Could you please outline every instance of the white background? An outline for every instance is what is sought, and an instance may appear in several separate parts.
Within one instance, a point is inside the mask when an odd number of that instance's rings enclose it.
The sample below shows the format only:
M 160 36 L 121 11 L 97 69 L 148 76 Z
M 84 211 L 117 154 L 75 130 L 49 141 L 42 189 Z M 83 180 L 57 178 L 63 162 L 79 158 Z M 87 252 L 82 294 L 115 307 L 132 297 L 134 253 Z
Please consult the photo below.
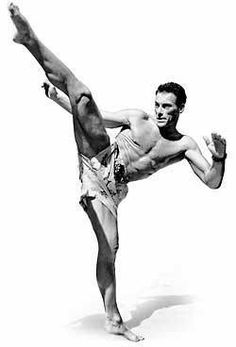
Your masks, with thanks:
M 210 158 L 201 136 L 217 131 L 225 136 L 228 142 L 228 155 L 225 179 L 220 190 L 210 190 L 197 179 L 185 161 L 169 167 L 146 180 L 130 184 L 128 197 L 119 207 L 120 248 L 117 258 L 117 289 L 120 308 L 126 322 L 131 319 L 131 326 L 147 338 L 139 345 L 152 346 L 197 346 L 205 344 L 230 346 L 235 344 L 235 226 L 235 66 L 235 21 L 232 1 L 186 1 L 129 0 L 45 1 L 19 0 L 18 4 L 42 41 L 70 67 L 78 77 L 90 87 L 100 108 L 110 110 L 135 107 L 153 113 L 155 88 L 161 83 L 172 80 L 182 84 L 186 89 L 188 97 L 186 108 L 179 122 L 179 130 L 196 138 L 206 157 Z M 45 77 L 40 67 L 24 47 L 15 44 L 11 41 L 14 29 L 7 12 L 7 2 L 3 1 L 0 8 L 1 50 L 1 116 L 0 137 L 1 159 L 1 226 L 0 259 L 1 267 L 0 306 L 1 345 L 5 347 L 23 346 L 127 346 L 131 344 L 120 337 L 108 336 L 102 331 L 103 309 L 95 278 L 95 268 L 97 248 L 96 241 L 86 215 L 78 204 L 80 188 L 76 150 L 70 115 L 46 98 L 40 87 Z

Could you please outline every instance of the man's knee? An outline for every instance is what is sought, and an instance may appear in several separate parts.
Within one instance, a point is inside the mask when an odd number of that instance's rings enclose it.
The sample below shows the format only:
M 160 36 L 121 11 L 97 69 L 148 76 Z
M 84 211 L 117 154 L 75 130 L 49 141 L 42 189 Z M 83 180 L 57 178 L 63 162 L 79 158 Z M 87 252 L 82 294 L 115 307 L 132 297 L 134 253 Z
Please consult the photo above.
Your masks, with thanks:
M 116 239 L 111 241 L 110 240 L 109 245 L 99 245 L 99 250 L 98 257 L 99 261 L 103 263 L 108 265 L 110 264 L 114 264 L 115 262 L 117 252 L 119 248 L 119 244 L 117 238 L 114 238 Z
M 116 242 L 115 241 L 112 247 L 112 251 L 115 258 L 117 252 L 119 248 L 119 243 L 117 239 Z
M 115 278 L 115 266 L 114 262 L 107 261 L 99 259 L 98 259 L 97 263 L 96 274 L 98 284 L 100 288 L 100 290 L 108 288 Z
M 116 237 L 115 241 L 114 239 L 112 243 L 111 241 L 109 248 L 110 248 L 111 256 L 110 254 L 110 259 L 113 263 L 115 261 L 116 255 L 119 248 L 119 243 Z

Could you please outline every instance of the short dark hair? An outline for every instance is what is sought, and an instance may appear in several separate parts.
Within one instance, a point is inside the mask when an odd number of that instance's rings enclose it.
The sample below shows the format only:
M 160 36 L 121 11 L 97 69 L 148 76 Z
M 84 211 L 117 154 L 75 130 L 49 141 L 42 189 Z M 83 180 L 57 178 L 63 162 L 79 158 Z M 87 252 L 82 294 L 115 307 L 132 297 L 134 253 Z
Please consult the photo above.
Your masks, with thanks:
M 172 82 L 166 82 L 168 83 L 161 84 L 157 89 L 155 94 L 156 96 L 158 92 L 162 92 L 173 93 L 176 97 L 176 105 L 179 107 L 183 105 L 185 105 L 187 97 L 184 89 L 182 86 L 176 83 Z

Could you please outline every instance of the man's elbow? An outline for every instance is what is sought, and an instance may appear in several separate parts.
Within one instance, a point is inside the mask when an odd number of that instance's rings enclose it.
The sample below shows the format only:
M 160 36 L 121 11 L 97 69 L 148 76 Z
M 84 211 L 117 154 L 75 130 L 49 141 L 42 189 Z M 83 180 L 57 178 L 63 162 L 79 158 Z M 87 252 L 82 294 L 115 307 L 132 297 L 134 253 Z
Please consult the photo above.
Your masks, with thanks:
M 219 181 L 215 181 L 207 180 L 203 182 L 211 189 L 215 190 L 219 188 L 220 188 L 222 181 L 223 180 Z
M 205 170 L 203 177 L 203 182 L 211 189 L 215 189 L 213 190 L 220 188 L 223 179 L 223 175 L 215 174 L 216 173 L 211 171 L 213 170 L 207 170 L 206 172 Z
M 208 185 L 209 188 L 215 190 L 219 188 L 220 188 L 221 184 L 217 184 L 219 185 Z

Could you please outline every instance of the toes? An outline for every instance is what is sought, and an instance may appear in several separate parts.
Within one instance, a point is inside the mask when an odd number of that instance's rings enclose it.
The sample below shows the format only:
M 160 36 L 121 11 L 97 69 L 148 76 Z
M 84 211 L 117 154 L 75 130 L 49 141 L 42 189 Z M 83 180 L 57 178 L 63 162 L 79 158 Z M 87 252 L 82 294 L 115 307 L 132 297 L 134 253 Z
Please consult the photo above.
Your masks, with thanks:
M 140 336 L 139 337 L 138 335 L 139 341 L 143 341 L 144 339 L 144 337 Z
M 14 4 L 12 3 L 10 3 L 8 7 L 9 11 L 12 11 L 14 7 Z
M 12 3 L 11 3 L 8 8 L 12 16 L 15 16 L 18 12 L 19 14 L 19 7 L 15 5 Z
M 11 3 L 8 8 L 11 14 L 14 14 L 14 9 L 15 7 L 13 3 Z
M 124 333 L 124 336 L 129 340 L 134 342 L 138 342 L 143 340 L 145 339 L 141 336 L 134 334 L 132 331 L 128 330 Z

